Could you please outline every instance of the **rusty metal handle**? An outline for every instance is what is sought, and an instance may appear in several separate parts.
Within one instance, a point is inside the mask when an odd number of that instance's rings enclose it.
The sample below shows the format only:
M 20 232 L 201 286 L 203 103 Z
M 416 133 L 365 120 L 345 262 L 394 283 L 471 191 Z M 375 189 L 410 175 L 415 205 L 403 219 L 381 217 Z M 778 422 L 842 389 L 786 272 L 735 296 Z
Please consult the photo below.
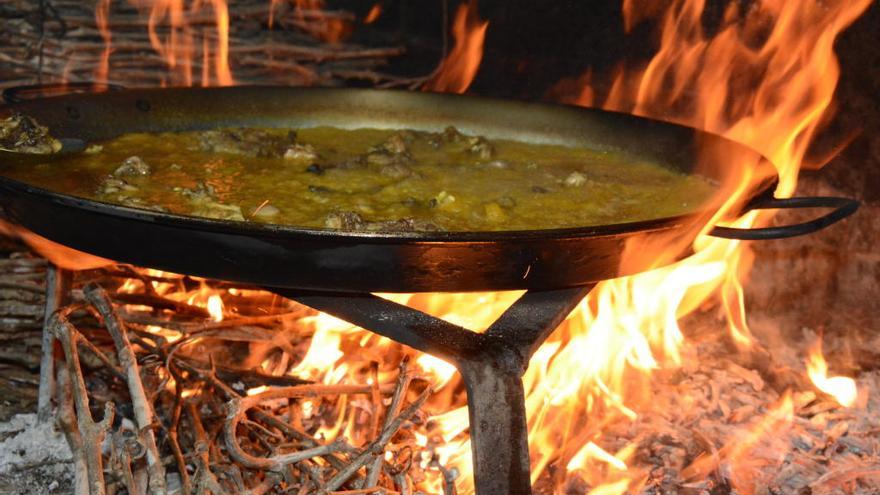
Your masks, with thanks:
M 27 100 L 56 96 L 73 93 L 96 93 L 126 89 L 123 86 L 115 84 L 94 82 L 73 82 L 71 83 L 63 83 L 41 84 L 17 86 L 3 89 L 2 94 L 2 99 L 7 103 L 20 103 Z
M 783 226 L 748 229 L 716 226 L 708 234 L 717 237 L 739 240 L 767 240 L 788 238 L 813 233 L 833 224 L 853 214 L 861 204 L 857 200 L 840 197 L 796 197 L 794 198 L 771 198 L 759 201 L 748 208 L 749 210 L 764 209 L 833 208 L 831 212 L 812 220 L 801 223 Z

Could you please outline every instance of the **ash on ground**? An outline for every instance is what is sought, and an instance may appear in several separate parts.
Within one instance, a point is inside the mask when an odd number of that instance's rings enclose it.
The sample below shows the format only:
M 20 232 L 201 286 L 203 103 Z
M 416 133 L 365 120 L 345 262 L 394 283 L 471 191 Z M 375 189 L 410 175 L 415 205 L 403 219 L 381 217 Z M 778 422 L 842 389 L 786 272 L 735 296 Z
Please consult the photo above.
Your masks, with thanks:
M 23 494 L 64 494 L 71 493 L 73 489 L 73 467 L 70 450 L 64 436 L 55 429 L 51 421 L 43 423 L 37 421 L 37 414 L 17 414 L 8 421 L 0 424 L 0 493 L 10 495 Z

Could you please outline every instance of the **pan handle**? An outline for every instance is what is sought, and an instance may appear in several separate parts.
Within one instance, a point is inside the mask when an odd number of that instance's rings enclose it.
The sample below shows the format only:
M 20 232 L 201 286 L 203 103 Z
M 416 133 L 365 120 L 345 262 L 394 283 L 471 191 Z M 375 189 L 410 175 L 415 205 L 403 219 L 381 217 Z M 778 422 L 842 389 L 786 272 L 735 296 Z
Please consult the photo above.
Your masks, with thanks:
M 813 197 L 775 198 L 771 197 L 757 202 L 749 207 L 749 210 L 760 209 L 789 209 L 812 208 L 832 208 L 832 211 L 822 216 L 810 221 L 791 225 L 750 229 L 716 226 L 709 232 L 710 236 L 738 240 L 767 240 L 788 238 L 813 233 L 837 222 L 853 214 L 861 204 L 857 200 L 840 197 Z
M 123 86 L 115 84 L 95 82 L 71 82 L 69 83 L 59 83 L 45 84 L 25 85 L 6 88 L 2 90 L 2 99 L 7 103 L 20 103 L 24 101 L 46 97 L 56 96 L 73 93 L 98 93 L 113 90 L 123 90 Z

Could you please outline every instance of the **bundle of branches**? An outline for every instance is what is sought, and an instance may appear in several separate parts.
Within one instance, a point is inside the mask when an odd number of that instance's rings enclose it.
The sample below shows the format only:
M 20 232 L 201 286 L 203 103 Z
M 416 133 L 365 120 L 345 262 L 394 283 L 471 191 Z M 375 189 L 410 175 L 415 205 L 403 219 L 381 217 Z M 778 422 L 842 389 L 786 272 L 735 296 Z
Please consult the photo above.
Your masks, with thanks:
M 74 453 L 76 493 L 112 493 L 123 487 L 128 493 L 316 493 L 325 494 L 358 493 L 411 494 L 428 475 L 440 480 L 446 493 L 454 493 L 454 473 L 440 466 L 433 444 L 423 439 L 436 437 L 421 409 L 432 388 L 408 368 L 406 351 L 397 350 L 383 363 L 361 357 L 346 362 L 346 378 L 314 383 L 293 372 L 312 344 L 311 333 L 300 323 L 316 316 L 312 310 L 264 292 L 119 266 L 77 273 L 65 303 L 53 312 L 46 328 L 64 351 L 54 365 L 56 418 Z M 229 306 L 235 306 L 221 322 L 188 294 L 221 293 Z
M 19 411 L 35 409 L 36 403 L 37 374 L 40 362 L 41 332 L 45 300 L 44 282 L 47 262 L 22 251 L 23 246 L 7 241 L 0 234 L 0 398 L 0 419 L 4 419 Z
M 245 84 L 249 83 L 335 86 L 352 79 L 365 79 L 372 84 L 393 83 L 395 78 L 378 72 L 388 59 L 405 52 L 400 46 L 366 47 L 346 42 L 346 38 L 362 21 L 349 12 L 302 8 L 267 0 L 229 0 L 228 11 L 225 2 L 182 3 L 181 11 L 175 12 L 161 2 L 149 3 L 128 0 L 85 2 L 74 0 L 11 0 L 0 5 L 0 73 L 4 86 L 35 83 L 100 81 L 130 86 Z M 226 59 L 234 81 L 225 78 L 217 58 Z M 228 32 L 223 28 L 228 18 Z

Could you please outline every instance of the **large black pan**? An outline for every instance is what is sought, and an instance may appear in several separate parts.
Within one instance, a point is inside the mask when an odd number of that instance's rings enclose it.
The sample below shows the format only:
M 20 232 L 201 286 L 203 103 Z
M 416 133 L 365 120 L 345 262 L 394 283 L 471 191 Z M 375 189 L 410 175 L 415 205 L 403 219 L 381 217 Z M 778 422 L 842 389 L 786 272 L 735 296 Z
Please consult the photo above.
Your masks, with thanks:
M 679 256 L 686 254 L 690 243 L 719 206 L 718 200 L 696 214 L 642 222 L 567 229 L 503 232 L 444 233 L 353 233 L 215 220 L 160 213 L 113 205 L 60 194 L 2 177 L 2 164 L 23 158 L 15 154 L 0 152 L 0 201 L 10 219 L 51 240 L 102 257 L 170 271 L 267 286 L 322 290 L 370 292 L 456 291 L 562 288 L 620 276 L 649 268 L 658 262 L 651 252 L 622 264 L 624 250 L 661 243 Z M 18 111 L 33 116 L 67 144 L 103 140 L 126 132 L 191 130 L 225 126 L 319 126 L 409 128 L 438 131 L 449 125 L 485 136 L 621 150 L 687 172 L 693 172 L 708 150 L 751 163 L 767 178 L 749 190 L 743 207 L 784 207 L 825 206 L 837 209 L 813 222 L 782 228 L 747 231 L 716 229 L 714 235 L 738 238 L 784 237 L 817 230 L 854 212 L 858 203 L 834 197 L 775 201 L 770 193 L 775 177 L 768 162 L 752 151 L 725 139 L 688 128 L 637 117 L 582 108 L 423 93 L 338 89 L 300 89 L 269 87 L 238 87 L 218 89 L 176 89 L 113 91 L 96 94 L 73 94 L 13 103 L 0 110 L 4 113 Z M 703 166 L 699 172 L 724 182 L 724 169 Z

